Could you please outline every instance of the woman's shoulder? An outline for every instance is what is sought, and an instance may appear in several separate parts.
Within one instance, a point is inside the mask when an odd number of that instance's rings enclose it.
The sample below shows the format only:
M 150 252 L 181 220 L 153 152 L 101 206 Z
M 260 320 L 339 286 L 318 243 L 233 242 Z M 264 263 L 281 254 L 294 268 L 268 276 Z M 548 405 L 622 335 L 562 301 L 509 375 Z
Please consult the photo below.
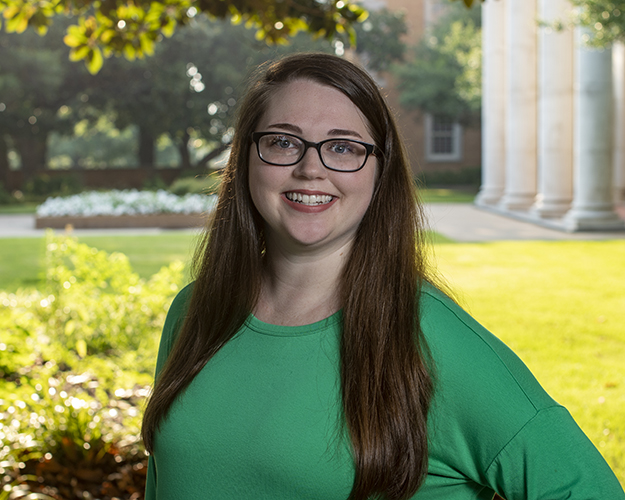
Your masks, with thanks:
M 552 498 L 555 484 L 564 485 L 577 498 L 622 498 L 618 483 L 601 457 L 567 411 L 550 397 L 517 355 L 443 292 L 430 285 L 425 285 L 420 296 L 421 326 L 434 362 L 435 392 L 428 422 L 430 438 L 430 470 L 438 477 L 452 477 L 459 471 L 481 484 L 488 484 L 505 492 L 517 492 L 524 498 Z M 516 474 L 519 464 L 528 464 L 523 474 Z M 532 487 L 535 497 L 522 489 Z
M 187 314 L 188 309 L 195 282 L 191 282 L 180 290 L 173 300 L 168 312 L 163 331 L 163 336 L 172 338 L 176 336 L 182 322 Z
M 157 368 L 156 373 L 159 373 L 171 351 L 188 310 L 190 300 L 194 286 L 194 281 L 181 289 L 175 297 L 170 306 L 167 315 L 163 329 L 160 343 L 157 361 Z
M 427 284 L 423 287 L 420 303 L 420 323 L 434 362 L 441 383 L 448 388 L 456 388 L 465 397 L 480 399 L 490 392 L 490 396 L 509 398 L 516 396 L 517 405 L 525 408 L 530 414 L 540 409 L 558 405 L 547 394 L 521 359 L 497 337 L 488 330 L 453 300 L 432 285 Z
M 191 282 L 182 288 L 175 297 L 169 309 L 169 313 L 177 316 L 186 313 L 192 293 L 194 288 L 195 282 Z

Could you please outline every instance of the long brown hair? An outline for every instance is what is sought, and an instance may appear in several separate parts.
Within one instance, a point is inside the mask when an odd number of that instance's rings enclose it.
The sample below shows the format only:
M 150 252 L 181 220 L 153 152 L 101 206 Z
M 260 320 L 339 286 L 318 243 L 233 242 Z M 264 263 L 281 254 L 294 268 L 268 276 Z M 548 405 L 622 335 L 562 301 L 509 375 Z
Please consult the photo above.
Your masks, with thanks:
M 371 135 L 381 152 L 378 156 L 379 177 L 371 203 L 359 226 L 351 253 L 342 274 L 340 295 L 343 314 L 341 346 L 341 382 L 344 424 L 351 440 L 356 473 L 350 500 L 364 500 L 368 498 L 407 499 L 417 491 L 427 472 L 427 416 L 433 390 L 432 369 L 419 321 L 419 301 L 421 286 L 429 278 L 425 264 L 423 221 L 406 158 L 392 115 L 372 78 L 363 70 L 343 59 L 325 54 L 297 54 L 261 68 L 241 105 L 229 162 L 225 171 L 216 212 L 196 252 L 194 271 L 195 283 L 187 314 L 176 342 L 156 383 L 144 415 L 142 432 L 146 449 L 152 452 L 154 434 L 174 401 L 210 359 L 237 331 L 253 309 L 259 295 L 264 247 L 263 222 L 251 200 L 248 182 L 248 160 L 251 134 L 265 111 L 269 99 L 280 86 L 297 79 L 311 80 L 342 91 L 367 118 Z

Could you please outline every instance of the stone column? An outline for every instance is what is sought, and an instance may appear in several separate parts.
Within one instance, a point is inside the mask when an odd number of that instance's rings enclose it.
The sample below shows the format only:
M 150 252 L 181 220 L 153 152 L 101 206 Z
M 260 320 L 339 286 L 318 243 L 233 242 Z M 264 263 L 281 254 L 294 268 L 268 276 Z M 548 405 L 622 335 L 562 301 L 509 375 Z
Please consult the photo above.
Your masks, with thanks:
M 571 231 L 588 230 L 613 230 L 625 227 L 625 223 L 619 218 L 614 210 L 613 193 L 613 110 L 612 53 L 611 49 L 594 49 L 585 45 L 586 33 L 583 29 L 577 29 L 575 109 L 574 199 L 572 208 L 566 215 L 563 221 L 566 229 Z
M 501 209 L 512 211 L 528 210 L 532 205 L 536 196 L 537 144 L 537 0 L 508 0 L 506 4 L 507 74 L 506 143 L 506 169 L 505 192 L 500 204 Z
M 549 27 L 541 27 L 539 31 L 539 77 L 538 142 L 538 181 L 539 191 L 533 213 L 542 218 L 561 217 L 569 210 L 573 195 L 573 129 L 574 107 L 574 32 L 570 29 L 558 32 Z M 571 3 L 567 0 L 539 0 L 539 18 L 549 23 L 565 19 L 571 12 Z
M 615 102 L 614 108 L 615 112 L 615 119 L 614 126 L 615 130 L 614 141 L 614 194 L 616 203 L 625 202 L 625 45 L 618 43 L 613 46 L 613 78 Z
M 482 62 L 483 66 L 482 73 L 482 183 L 480 191 L 475 201 L 479 205 L 496 205 L 500 200 L 504 192 L 505 176 L 505 150 L 506 146 L 505 131 L 506 101 L 506 48 L 505 25 L 505 4 L 507 0 L 499 0 L 495 2 L 485 2 L 482 6 Z

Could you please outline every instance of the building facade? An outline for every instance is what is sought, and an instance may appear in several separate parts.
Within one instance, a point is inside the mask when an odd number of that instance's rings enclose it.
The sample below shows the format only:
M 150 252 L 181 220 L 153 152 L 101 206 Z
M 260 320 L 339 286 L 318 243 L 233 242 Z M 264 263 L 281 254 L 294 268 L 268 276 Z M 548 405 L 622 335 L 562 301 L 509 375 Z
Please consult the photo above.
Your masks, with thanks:
M 468 168 L 478 169 L 482 162 L 481 154 L 482 143 L 480 125 L 466 126 L 442 117 L 403 109 L 399 102 L 399 96 L 393 76 L 389 74 L 384 74 L 381 83 L 385 90 L 387 99 L 395 112 L 400 130 L 404 140 L 413 171 L 417 175 L 426 172 L 458 171 Z M 361 3 L 370 10 L 385 8 L 390 10 L 403 12 L 408 31 L 404 42 L 410 47 L 414 47 L 427 33 L 427 29 L 445 12 L 447 0 L 368 0 Z
M 483 4 L 482 31 L 483 35 L 482 186 L 476 201 L 478 205 L 568 231 L 625 229 L 625 224 L 616 209 L 625 199 L 625 51 L 623 47 L 597 49 L 587 46 L 588 34 L 581 28 L 551 29 L 555 22 L 570 19 L 573 7 L 568 0 L 488 0 Z

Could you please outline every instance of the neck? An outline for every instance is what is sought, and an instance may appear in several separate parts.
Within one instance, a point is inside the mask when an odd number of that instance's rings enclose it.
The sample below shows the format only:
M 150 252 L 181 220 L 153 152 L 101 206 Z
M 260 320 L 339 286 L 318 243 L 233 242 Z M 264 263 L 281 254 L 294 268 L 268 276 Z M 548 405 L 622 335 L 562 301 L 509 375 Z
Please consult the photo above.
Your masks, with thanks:
M 321 255 L 307 254 L 299 255 L 287 254 L 279 250 L 268 247 L 265 257 L 265 263 L 260 297 L 254 311 L 255 316 L 262 321 L 273 324 L 288 326 L 306 325 L 323 319 L 335 313 L 340 309 L 339 295 L 340 276 L 349 253 L 351 243 L 328 253 Z

